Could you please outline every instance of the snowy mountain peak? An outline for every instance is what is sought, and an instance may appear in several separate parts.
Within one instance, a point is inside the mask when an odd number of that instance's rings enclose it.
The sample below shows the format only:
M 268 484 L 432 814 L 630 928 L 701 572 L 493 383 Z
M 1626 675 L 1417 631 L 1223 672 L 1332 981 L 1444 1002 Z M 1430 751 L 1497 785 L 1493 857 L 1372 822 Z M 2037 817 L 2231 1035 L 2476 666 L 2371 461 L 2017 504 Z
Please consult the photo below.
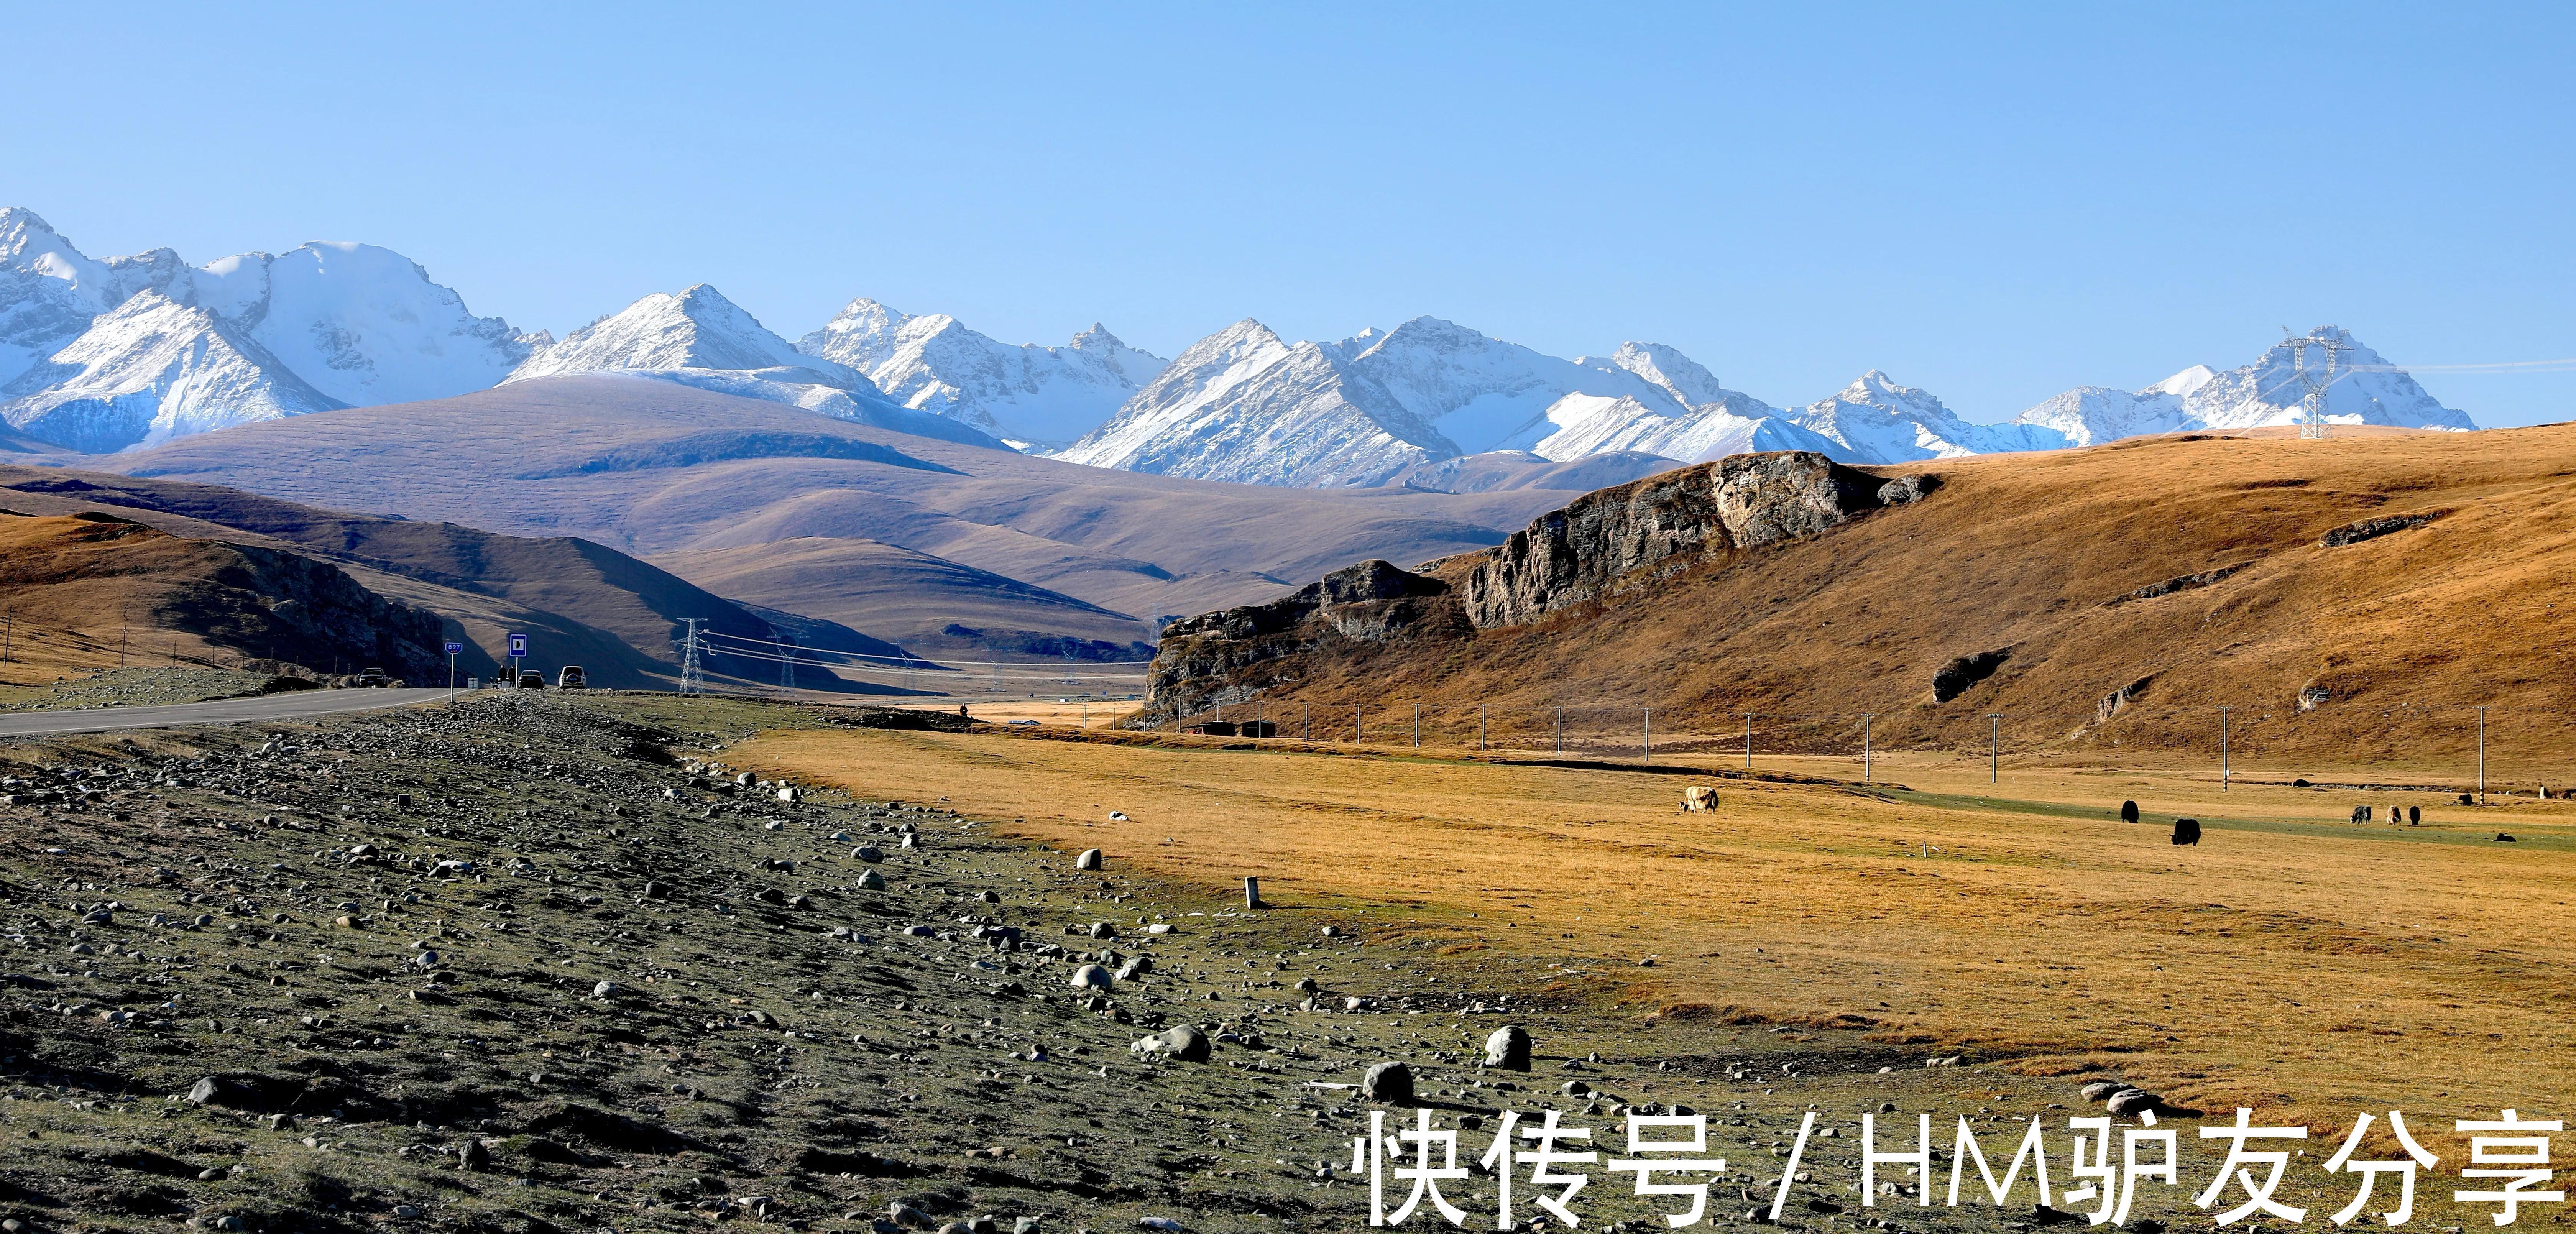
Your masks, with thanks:
M 2204 364 L 2195 364 L 2141 390 L 2139 394 L 2166 394 L 2178 397 L 2188 396 L 2218 377 L 2217 371 Z
M 246 331 L 208 309 L 181 303 L 156 290 L 144 289 L 96 320 L 78 339 L 0 390 L 0 418 L 25 434 L 81 451 L 97 453 L 155 444 L 215 428 L 335 408 L 342 404 L 305 383 Z
M 799 351 L 855 368 L 903 406 L 960 420 L 1025 448 L 1052 449 L 1066 445 L 1097 426 L 1164 369 L 1163 359 L 1129 347 L 1097 323 L 1060 348 L 1003 344 L 944 314 L 913 316 L 864 297 L 852 301 L 829 324 L 799 340 Z
M 510 382 L 571 373 L 630 370 L 801 370 L 800 382 L 875 393 L 867 379 L 843 364 L 800 352 L 710 285 L 701 283 L 677 293 L 654 293 L 534 354 L 507 376 Z
M 1580 356 L 1575 363 L 1589 367 L 1607 366 L 1631 373 L 1668 392 L 1683 405 L 1693 407 L 1725 401 L 1728 394 L 1713 373 L 1676 349 L 1665 344 L 1625 342 L 1606 362 Z

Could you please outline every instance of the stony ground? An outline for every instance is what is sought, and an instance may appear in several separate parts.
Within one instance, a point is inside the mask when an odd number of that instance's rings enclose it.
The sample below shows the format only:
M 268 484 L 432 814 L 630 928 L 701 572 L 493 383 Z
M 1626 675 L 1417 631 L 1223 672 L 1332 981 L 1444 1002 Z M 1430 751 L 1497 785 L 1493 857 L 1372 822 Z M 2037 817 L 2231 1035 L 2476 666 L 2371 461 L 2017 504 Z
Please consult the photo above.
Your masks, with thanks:
M 54 681 L 20 685 L 0 684 L 0 712 L 175 704 L 256 694 L 270 675 L 207 667 L 134 667 L 70 673 Z
M 1483 1152 L 1503 1112 L 1559 1111 L 1618 1156 L 1625 1112 L 1707 1114 L 1719 1174 L 1708 1216 L 1734 1226 L 1765 1210 L 1805 1115 L 1817 1112 L 1785 1218 L 1809 1229 L 2027 1228 L 2038 1220 L 2025 1185 L 2011 1208 L 1859 1207 L 1855 1137 L 1863 1111 L 1933 1112 L 1945 1162 L 1952 1120 L 1970 1119 L 2001 1167 L 2029 1118 L 2088 1114 L 2073 1077 L 2036 1078 L 1821 1026 L 1639 1019 L 1573 1000 L 1545 978 L 1577 958 L 1528 953 L 1528 981 L 1501 987 L 1406 946 L 1400 917 L 1249 912 L 1214 889 L 1163 885 L 1000 838 L 937 801 L 861 800 L 732 783 L 724 748 L 762 729 L 852 721 L 747 702 L 514 695 L 274 729 L 243 727 L 0 744 L 0 1214 L 18 1231 L 217 1229 L 279 1234 L 393 1227 L 518 1231 L 673 1229 L 729 1220 L 799 1229 L 1133 1230 L 1358 1229 L 1369 1215 L 1351 1147 L 1374 1113 L 1465 1129 L 1462 1165 Z M 1598 1172 L 1574 1204 L 1586 1228 L 1655 1229 L 1682 1202 L 1631 1195 L 1632 1176 Z M 1530 1070 L 1478 1066 L 1487 1036 L 1510 1024 L 1534 1039 Z M 1369 1067 L 1407 1063 L 1417 1102 L 1371 1101 L 1357 1089 Z M 1444 1186 L 1479 1228 L 1494 1228 L 1494 1183 L 1482 1175 Z M 1138 1053 L 1132 1044 L 1188 1026 L 1210 1047 L 1204 1061 Z M 2151 1187 L 2148 1222 L 2201 1215 Z M 1539 1219 L 1524 1165 L 1515 1217 Z M 1078 988 L 1087 964 L 1127 974 Z

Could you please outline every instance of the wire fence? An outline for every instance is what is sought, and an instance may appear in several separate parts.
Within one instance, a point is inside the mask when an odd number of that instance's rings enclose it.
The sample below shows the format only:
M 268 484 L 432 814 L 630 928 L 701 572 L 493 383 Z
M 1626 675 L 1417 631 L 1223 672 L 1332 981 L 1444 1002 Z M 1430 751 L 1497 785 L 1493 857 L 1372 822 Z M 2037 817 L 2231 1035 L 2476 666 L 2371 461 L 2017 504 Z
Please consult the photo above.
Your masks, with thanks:
M 1982 757 L 1991 782 L 1999 783 L 2013 758 L 2039 751 L 2107 756 L 2164 763 L 2203 757 L 2223 787 L 2237 777 L 2249 757 L 2271 764 L 2322 761 L 2304 752 L 2276 753 L 2294 724 L 2350 722 L 2352 716 L 2316 717 L 2311 710 L 2233 705 L 2123 707 L 2113 716 L 2070 728 L 2063 717 L 1997 712 L 1926 717 L 1918 705 L 1892 705 L 1880 711 L 1726 711 L 1619 704 L 1521 705 L 1392 699 L 1332 702 L 1258 698 L 1130 721 L 1137 727 L 1206 735 L 1286 739 L 1383 747 L 1494 751 L 1652 765 L 1659 759 L 1755 771 L 1762 760 L 1832 759 L 1853 762 L 1863 781 L 1876 780 L 1881 755 Z M 2416 780 L 2441 779 L 2442 785 L 2414 785 L 2481 795 L 2511 787 L 2552 797 L 2576 791 L 2575 753 L 2576 715 L 2563 710 L 2489 704 L 2410 702 L 2357 708 L 2378 742 L 2333 765 L 2380 764 Z M 2510 737 L 2510 750 L 2490 748 L 2497 737 Z M 2117 718 L 2117 729 L 2097 722 Z

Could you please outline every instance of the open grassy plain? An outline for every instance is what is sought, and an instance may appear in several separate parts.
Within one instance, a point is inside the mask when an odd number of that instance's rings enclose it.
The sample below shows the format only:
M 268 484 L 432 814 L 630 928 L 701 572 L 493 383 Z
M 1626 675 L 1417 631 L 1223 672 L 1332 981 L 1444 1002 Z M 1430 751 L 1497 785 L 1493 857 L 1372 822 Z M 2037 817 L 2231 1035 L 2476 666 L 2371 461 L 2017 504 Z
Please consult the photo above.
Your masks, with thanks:
M 2035 1075 L 2108 1067 L 2189 1107 L 2252 1107 L 2341 1128 L 2358 1109 L 2427 1109 L 2445 1120 L 2499 1108 L 2568 1109 L 2576 1077 L 2551 1061 L 2571 1046 L 2576 806 L 2532 799 L 2462 808 L 2455 797 L 2239 782 L 2222 794 L 2213 773 L 2012 766 L 1990 787 L 1984 761 L 1881 759 L 1878 787 L 1502 764 L 1462 751 L 1395 752 L 1205 739 L 1013 740 L 978 733 L 778 731 L 737 750 L 745 765 L 898 796 L 937 792 L 1021 838 L 1061 847 L 1101 847 L 1153 875 L 1217 887 L 1253 875 L 1286 910 L 1365 911 L 1469 968 L 1555 978 L 1558 989 L 1627 1016 L 1696 1015 L 1864 1026 L 1877 1041 L 1998 1058 Z M 2350 825 L 2352 804 L 2423 806 L 2423 826 Z M 1715 815 L 1676 811 L 1684 784 L 1717 783 L 1724 803 Z M 1849 764 L 1757 760 L 1760 771 L 1858 776 Z M 2168 842 L 2176 813 L 2201 818 L 2208 837 L 2195 848 Z M 2139 800 L 2146 822 L 2118 822 L 2121 799 Z

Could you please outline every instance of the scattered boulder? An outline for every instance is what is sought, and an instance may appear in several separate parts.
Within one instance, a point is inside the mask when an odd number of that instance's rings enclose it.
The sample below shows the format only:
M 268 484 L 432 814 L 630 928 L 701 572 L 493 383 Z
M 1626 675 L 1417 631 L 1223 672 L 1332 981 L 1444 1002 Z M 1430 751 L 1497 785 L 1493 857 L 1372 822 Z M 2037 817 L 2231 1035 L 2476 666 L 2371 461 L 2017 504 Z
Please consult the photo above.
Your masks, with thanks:
M 1486 1040 L 1483 1065 L 1526 1072 L 1530 1069 L 1532 1041 L 1526 1030 L 1516 1025 L 1507 1025 L 1493 1031 Z
M 1085 849 L 1076 859 L 1075 866 L 1076 870 L 1099 870 L 1103 868 L 1103 853 L 1099 848 Z
M 2087 1083 L 2080 1088 L 2080 1094 L 2086 1101 L 2102 1101 L 2121 1091 L 2133 1087 L 2120 1081 L 2112 1080 L 2099 1080 Z
M 2117 1117 L 2161 1108 L 2162 1100 L 2159 1095 L 2136 1088 L 2127 1088 L 2110 1096 L 2104 1104 L 2107 1112 Z
M 1401 1061 L 1384 1061 L 1369 1067 L 1364 1073 L 1359 1090 L 1365 1099 L 1392 1104 L 1407 1104 L 1414 1099 L 1415 1092 L 1414 1079 L 1407 1064 Z
M 870 869 L 863 872 L 856 885 L 860 890 L 877 891 L 886 890 L 886 879 L 876 870 Z
M 208 1076 L 197 1081 L 185 1095 L 185 1100 L 192 1104 L 246 1110 L 258 1104 L 256 1092 L 248 1086 L 217 1077 Z
M 1077 968 L 1069 979 L 1069 986 L 1079 989 L 1106 989 L 1113 987 L 1115 979 L 1110 971 L 1098 964 L 1084 964 Z
M 1212 1042 L 1206 1035 L 1191 1025 L 1179 1025 L 1138 1040 L 1130 1048 L 1136 1052 L 1161 1055 L 1178 1061 L 1191 1062 L 1207 1062 L 1212 1054 Z

